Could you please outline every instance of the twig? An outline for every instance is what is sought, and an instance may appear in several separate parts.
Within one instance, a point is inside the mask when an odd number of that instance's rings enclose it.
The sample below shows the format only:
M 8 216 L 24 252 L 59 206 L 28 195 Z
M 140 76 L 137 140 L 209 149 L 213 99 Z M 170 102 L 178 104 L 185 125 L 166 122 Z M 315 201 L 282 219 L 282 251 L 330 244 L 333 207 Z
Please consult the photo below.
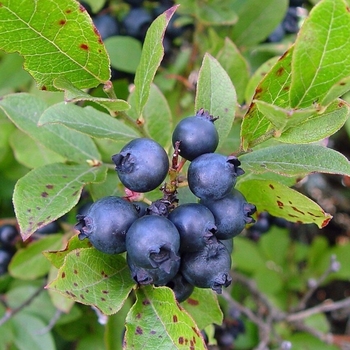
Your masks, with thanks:
M 62 311 L 57 309 L 55 313 L 51 319 L 48 325 L 45 327 L 35 332 L 35 334 L 40 335 L 46 334 L 46 333 L 50 332 L 55 325 L 62 314 Z
M 16 308 L 12 309 L 8 309 L 5 314 L 0 320 L 0 327 L 9 320 L 16 314 L 31 303 L 44 289 L 44 286 L 40 286 L 31 296 L 20 305 Z

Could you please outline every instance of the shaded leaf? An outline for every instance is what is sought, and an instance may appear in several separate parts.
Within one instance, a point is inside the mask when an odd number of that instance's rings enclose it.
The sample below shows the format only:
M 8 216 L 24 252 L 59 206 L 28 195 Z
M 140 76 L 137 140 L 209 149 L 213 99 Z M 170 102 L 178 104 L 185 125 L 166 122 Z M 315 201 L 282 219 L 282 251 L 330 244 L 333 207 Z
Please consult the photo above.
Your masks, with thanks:
M 237 101 L 236 92 L 230 78 L 226 72 L 221 66 L 218 61 L 209 54 L 205 54 L 199 73 L 197 85 L 195 104 L 195 110 L 197 111 L 202 108 L 209 111 L 214 117 L 219 117 L 219 119 L 215 121 L 215 125 L 218 131 L 219 135 L 220 144 L 222 144 L 230 132 L 235 115 L 235 111 L 237 106 Z
M 150 87 L 159 66 L 164 55 L 164 50 L 162 42 L 166 28 L 170 20 L 178 6 L 173 6 L 155 19 L 148 30 L 144 41 L 140 63 L 136 71 L 135 78 L 135 88 L 134 92 L 135 96 L 134 104 L 138 118 L 142 117 L 143 109 L 149 97 Z
M 180 304 L 193 318 L 197 325 L 199 329 L 203 329 L 209 325 L 213 323 L 220 325 L 223 320 L 223 314 L 220 307 L 218 302 L 217 295 L 210 289 L 205 289 L 195 288 L 190 297 Z
M 59 270 L 57 278 L 48 285 L 48 288 L 55 290 L 65 295 L 69 298 L 87 305 L 93 305 L 106 315 L 110 315 L 116 313 L 123 305 L 135 283 L 132 279 L 128 266 L 125 260 L 121 255 L 113 254 L 105 254 L 93 248 L 82 248 L 74 250 L 67 255 L 65 259 L 64 264 Z
M 45 250 L 50 250 L 59 249 L 62 245 L 62 234 L 54 234 L 56 235 L 51 235 L 30 243 L 27 247 L 17 250 L 10 263 L 9 268 L 9 272 L 13 277 L 24 280 L 33 280 L 46 275 L 50 269 L 50 262 L 46 260 L 42 253 Z
M 81 192 L 85 184 L 92 182 L 99 182 L 103 181 L 106 175 L 107 168 L 104 166 L 99 166 L 91 167 L 87 165 L 67 165 L 59 163 L 51 164 L 33 170 L 17 181 L 14 191 L 13 199 L 16 215 L 21 232 L 22 237 L 25 241 L 35 231 L 39 228 L 55 220 L 65 214 L 76 205 L 79 200 Z
M 342 0 L 323 0 L 311 10 L 309 17 L 305 20 L 296 40 L 293 58 L 293 74 L 291 83 L 290 94 L 291 106 L 299 108 L 307 107 L 316 102 L 319 103 L 328 95 L 330 89 L 342 80 L 350 75 L 350 37 L 347 35 L 339 35 L 339 31 L 345 33 L 350 32 L 350 15 L 346 3 Z M 334 97 L 334 89 L 331 96 Z
M 233 8 L 231 3 L 229 2 L 218 0 L 196 0 L 195 3 L 195 10 L 194 8 L 196 18 L 201 22 L 207 25 L 231 25 L 237 23 L 238 17 Z
M 108 55 L 101 39 L 85 9 L 77 2 L 72 0 L 63 0 L 59 2 L 51 0 L 39 1 L 30 0 L 16 1 L 5 0 L 1 2 L 0 13 L 0 48 L 8 52 L 18 51 L 25 59 L 24 67 L 32 74 L 40 88 L 44 90 L 54 90 L 53 81 L 57 76 L 66 76 L 75 85 L 80 88 L 91 88 L 108 80 L 110 76 Z
M 139 136 L 139 135 L 136 131 L 119 120 L 108 115 L 89 106 L 83 108 L 71 103 L 62 102 L 52 106 L 45 110 L 39 120 L 38 125 L 56 124 L 62 124 L 69 128 L 81 133 L 98 138 L 106 138 L 117 141 L 123 140 L 128 141 Z
M 188 349 L 191 347 L 197 350 L 206 349 L 200 331 L 192 319 L 185 310 L 178 306 L 175 300 L 173 292 L 168 287 L 161 287 L 145 286 L 137 290 L 137 298 L 136 302 L 130 310 L 126 320 L 126 334 L 124 340 L 126 349 L 140 349 L 149 350 L 159 349 L 160 343 L 162 349 Z
M 66 102 L 90 101 L 95 103 L 101 106 L 109 111 L 111 115 L 115 115 L 119 111 L 124 111 L 130 108 L 129 104 L 125 101 L 121 99 L 114 99 L 98 97 L 92 96 L 80 89 L 76 87 L 67 79 L 63 77 L 59 77 L 54 80 L 54 86 L 58 89 L 65 91 L 65 98 Z
M 330 214 L 324 212 L 317 204 L 307 197 L 296 191 L 288 187 L 276 182 L 265 180 L 250 180 L 242 183 L 238 183 L 237 187 L 245 196 L 247 201 L 256 205 L 258 211 L 268 211 L 272 216 L 281 217 L 287 219 L 288 221 L 306 224 L 310 223 L 314 223 L 320 228 L 324 227 L 328 224 L 332 217 Z M 258 187 L 259 191 L 256 190 Z
M 235 25 L 232 32 L 232 39 L 237 46 L 252 46 L 265 40 L 268 36 L 278 25 L 283 19 L 287 10 L 288 4 L 288 0 L 267 0 L 263 1 L 259 0 L 248 0 L 244 1 L 236 0 L 231 5 L 238 15 L 239 19 Z
M 58 125 L 49 125 L 41 127 L 37 126 L 40 116 L 48 106 L 42 99 L 26 93 L 18 93 L 16 94 L 8 95 L 0 99 L 0 107 L 11 121 L 21 130 L 40 143 L 51 150 L 59 154 L 66 159 L 77 162 L 84 162 L 87 160 L 101 159 L 95 144 L 89 137 L 78 132 Z
M 350 175 L 350 163 L 345 156 L 338 152 L 329 148 L 318 145 L 311 144 L 293 145 L 282 145 L 284 144 L 263 148 L 241 156 L 240 160 L 245 171 L 251 171 L 257 173 L 262 173 L 271 171 L 286 176 L 304 176 L 312 172 L 329 173 L 345 175 Z

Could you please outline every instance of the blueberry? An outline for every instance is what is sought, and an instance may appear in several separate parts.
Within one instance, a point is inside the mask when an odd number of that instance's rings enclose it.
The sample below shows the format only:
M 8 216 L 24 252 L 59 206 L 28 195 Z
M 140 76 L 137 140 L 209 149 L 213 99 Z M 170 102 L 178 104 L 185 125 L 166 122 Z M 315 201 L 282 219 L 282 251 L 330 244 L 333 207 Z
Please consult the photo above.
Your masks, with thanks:
M 10 262 L 13 255 L 13 252 L 8 250 L 4 248 L 0 248 L 0 276 L 5 274 L 8 270 L 8 266 Z
M 230 277 L 231 257 L 225 246 L 220 242 L 215 242 L 217 243 L 205 246 L 204 249 L 193 253 L 186 253 L 182 255 L 180 271 L 188 282 L 199 288 L 210 288 L 219 294 L 221 294 L 223 286 L 227 287 L 231 284 L 232 278 Z
M 122 24 L 126 35 L 131 36 L 140 40 L 143 41 L 145 37 L 147 31 L 152 22 L 152 17 L 150 13 L 146 9 L 142 7 L 133 7 L 123 19 Z
M 136 266 L 148 269 L 153 269 L 158 268 L 165 271 L 167 274 L 171 272 L 174 262 L 181 260 L 178 254 L 180 245 L 180 236 L 174 224 L 169 220 L 163 216 L 147 215 L 136 220 L 130 227 L 126 235 L 126 249 L 130 259 Z
M 190 190 L 198 197 L 202 199 L 215 200 L 220 199 L 229 194 L 236 182 L 236 178 L 245 172 L 238 166 L 242 163 L 235 157 L 231 156 L 227 157 L 223 155 L 214 153 L 207 153 L 199 156 L 192 161 L 188 169 L 187 177 Z
M 187 281 L 180 272 L 173 279 L 166 284 L 168 287 L 172 289 L 175 295 L 176 300 L 180 303 L 187 299 L 192 293 L 194 289 L 194 286 Z
M 116 166 L 115 168 L 120 180 L 125 187 L 135 192 L 147 192 L 159 187 L 164 180 L 169 170 L 169 160 L 165 151 L 157 142 L 146 138 L 139 138 L 131 141 L 122 148 L 121 152 L 112 156 L 112 159 Z
M 231 193 L 225 197 L 217 201 L 211 200 L 201 200 L 200 203 L 206 206 L 214 215 L 217 228 L 216 237 L 222 240 L 232 238 L 241 233 L 247 223 L 253 223 L 254 219 L 250 217 L 256 210 L 254 205 L 247 202 L 243 194 L 236 189 L 233 189 Z
M 17 229 L 14 225 L 9 224 L 5 224 L 0 227 L 0 246 L 9 247 L 13 247 L 18 239 L 19 239 L 19 233 Z
M 180 266 L 180 259 L 170 261 L 170 269 L 166 271 L 161 268 L 145 268 L 137 266 L 131 259 L 129 254 L 127 254 L 127 262 L 131 272 L 132 277 L 137 283 L 141 285 L 154 284 L 158 286 L 163 286 L 170 282 L 174 278 L 178 271 Z
M 80 239 L 88 238 L 93 246 L 97 249 L 105 253 L 112 254 L 122 253 L 126 250 L 125 241 L 126 232 L 131 225 L 138 217 L 138 213 L 135 207 L 129 202 L 122 198 L 113 196 L 109 196 L 100 199 L 91 205 L 86 215 L 77 215 L 78 223 L 75 228 L 80 231 L 79 236 Z
M 282 23 L 283 29 L 284 29 L 286 33 L 291 34 L 297 33 L 299 30 L 299 23 L 298 12 L 297 8 L 292 7 L 288 8 L 288 9 L 284 19 L 283 19 Z
M 100 35 L 103 41 L 104 40 L 109 37 L 114 36 L 119 34 L 119 26 L 117 20 L 109 14 L 102 14 L 93 18 L 93 22 Z
M 228 239 L 218 240 L 223 244 L 224 244 L 229 253 L 232 254 L 234 246 L 233 239 L 234 238 L 232 238 Z
M 214 234 L 216 233 L 215 218 L 209 209 L 203 205 L 198 203 L 189 203 L 180 205 L 169 214 L 168 219 L 174 223 L 180 234 L 180 252 L 194 252 L 203 249 L 205 245 L 216 240 Z
M 174 129 L 172 136 L 172 141 L 174 148 L 176 142 L 180 140 L 180 147 L 179 154 L 184 158 L 191 161 L 204 153 L 211 153 L 215 151 L 218 145 L 219 140 L 219 136 L 214 124 L 215 118 L 209 114 L 209 112 L 200 109 L 195 116 L 188 117 L 181 120 Z
M 283 27 L 282 23 L 280 23 L 269 36 L 266 41 L 269 42 L 274 43 L 278 43 L 282 41 L 286 33 L 284 28 Z

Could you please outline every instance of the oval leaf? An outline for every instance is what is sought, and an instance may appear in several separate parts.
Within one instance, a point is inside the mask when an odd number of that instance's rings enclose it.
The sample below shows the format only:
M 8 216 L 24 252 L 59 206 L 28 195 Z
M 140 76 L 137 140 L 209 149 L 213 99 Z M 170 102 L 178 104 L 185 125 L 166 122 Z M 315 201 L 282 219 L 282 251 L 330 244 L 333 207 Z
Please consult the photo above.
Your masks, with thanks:
M 3 0 L 0 7 L 0 48 L 8 52 L 18 51 L 25 59 L 24 68 L 30 72 L 42 90 L 56 90 L 52 81 L 59 76 L 66 76 L 76 86 L 80 88 L 90 88 L 107 81 L 110 77 L 109 60 L 107 53 L 100 36 L 94 26 L 91 19 L 85 10 L 77 1 L 69 0 L 63 0 L 59 1 L 47 0 L 36 1 L 32 0 L 15 1 Z
M 58 163 L 44 166 L 33 170 L 28 173 L 17 182 L 14 190 L 13 199 L 15 211 L 23 240 L 26 240 L 34 232 L 39 228 L 55 220 L 65 214 L 76 205 L 79 200 L 81 192 L 85 184 L 92 182 L 100 182 L 104 180 L 107 170 L 106 166 L 101 166 L 91 167 L 87 165 L 69 165 Z
M 237 184 L 237 188 L 244 194 L 248 202 L 255 204 L 259 212 L 265 211 L 269 212 L 273 216 L 285 218 L 289 221 L 305 224 L 314 223 L 320 228 L 324 227 L 328 224 L 332 217 L 330 214 L 324 212 L 317 204 L 307 197 L 292 189 L 277 182 L 266 180 L 250 180 Z
M 93 248 L 84 248 L 74 250 L 67 255 L 63 266 L 59 269 L 57 278 L 48 285 L 48 288 L 55 290 L 68 297 L 83 304 L 96 306 L 104 315 L 110 315 L 115 313 L 120 310 L 129 294 L 135 283 L 132 279 L 128 266 L 125 260 L 121 255 L 113 254 L 105 254 Z
M 221 145 L 230 132 L 235 115 L 235 111 L 237 106 L 237 101 L 236 92 L 231 80 L 225 70 L 221 66 L 219 62 L 209 54 L 205 54 L 199 74 L 196 93 L 195 106 L 195 110 L 197 111 L 202 108 L 209 111 L 212 116 L 220 118 L 215 122 L 219 135 L 220 143 Z
M 127 349 L 134 349 L 153 350 L 158 348 L 161 340 L 161 349 L 187 349 L 192 348 L 197 350 L 206 349 L 204 342 L 199 329 L 187 312 L 176 303 L 173 292 L 168 287 L 159 287 L 148 286 L 137 289 L 137 300 L 126 317 L 126 334 L 124 340 L 124 347 Z

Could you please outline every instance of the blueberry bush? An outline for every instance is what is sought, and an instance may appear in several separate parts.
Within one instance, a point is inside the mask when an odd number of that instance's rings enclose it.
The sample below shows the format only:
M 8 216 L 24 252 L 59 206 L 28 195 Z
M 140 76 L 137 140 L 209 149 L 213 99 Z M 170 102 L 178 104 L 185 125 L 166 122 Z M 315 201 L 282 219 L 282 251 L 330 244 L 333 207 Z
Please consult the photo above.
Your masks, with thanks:
M 350 105 L 350 2 L 346 0 L 295 1 L 281 0 L 148 0 L 84 0 L 1 0 L 0 9 L 0 349 L 95 349 L 260 349 L 343 349 L 350 341 L 348 318 L 350 307 L 350 203 L 349 123 Z

